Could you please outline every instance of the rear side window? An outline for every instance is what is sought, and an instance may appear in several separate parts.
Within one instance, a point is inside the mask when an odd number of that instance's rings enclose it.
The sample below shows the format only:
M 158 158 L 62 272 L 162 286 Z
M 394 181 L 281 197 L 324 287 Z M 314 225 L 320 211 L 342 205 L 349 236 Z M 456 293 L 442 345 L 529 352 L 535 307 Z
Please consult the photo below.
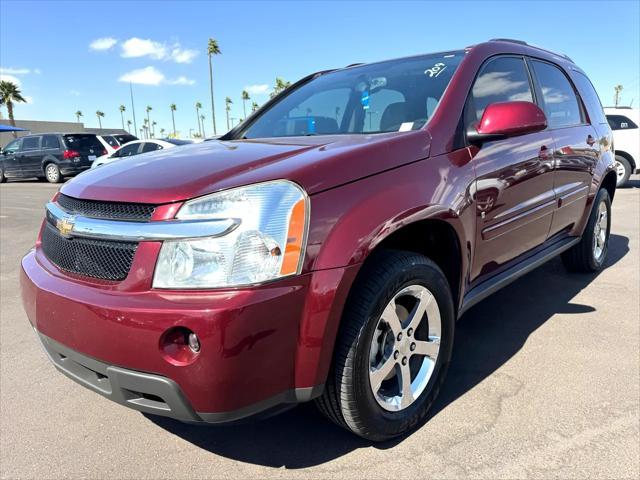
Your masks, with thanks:
M 22 147 L 22 151 L 36 150 L 40 148 L 40 143 L 41 137 L 37 136 L 38 137 L 27 137 L 23 138 Z
M 120 157 L 124 157 L 129 156 L 136 155 L 139 147 L 141 147 L 140 146 L 139 142 L 135 144 L 127 145 L 122 147 L 121 149 L 117 151 L 117 155 Z
M 559 68 L 547 63 L 533 60 L 531 63 L 542 94 L 542 105 L 548 121 L 549 127 L 554 128 L 566 127 L 580 125 L 583 121 L 579 103 L 573 88 L 566 76 Z
M 162 146 L 155 143 L 148 142 L 143 144 L 142 153 L 151 152 L 157 150 L 162 149 Z
M 106 143 L 112 147 L 118 147 L 119 145 L 115 138 L 112 136 L 102 136 L 102 137 L 106 142 Z
M 136 137 L 132 135 L 124 134 L 120 134 L 122 135 L 113 135 L 113 136 L 121 146 L 128 142 L 137 140 L 137 137 Z
M 606 117 L 609 124 L 612 130 L 618 130 L 637 129 L 638 127 L 632 120 L 625 116 L 621 115 L 607 115 Z
M 104 148 L 100 142 L 95 135 L 84 134 L 75 134 L 71 135 L 64 135 L 65 142 L 70 149 L 74 149 L 81 150 L 93 148 L 100 151 Z
M 45 149 L 56 149 L 60 148 L 59 138 L 55 135 L 44 135 L 42 138 L 42 148 Z
M 515 57 L 499 57 L 484 65 L 474 83 L 469 101 L 471 110 L 470 120 L 479 120 L 487 106 L 494 103 L 512 101 L 526 101 L 533 102 L 533 98 L 528 73 L 523 59 Z
M 582 73 L 577 71 L 572 75 L 574 81 L 590 115 L 592 123 L 605 123 L 607 122 L 600 99 L 588 77 Z

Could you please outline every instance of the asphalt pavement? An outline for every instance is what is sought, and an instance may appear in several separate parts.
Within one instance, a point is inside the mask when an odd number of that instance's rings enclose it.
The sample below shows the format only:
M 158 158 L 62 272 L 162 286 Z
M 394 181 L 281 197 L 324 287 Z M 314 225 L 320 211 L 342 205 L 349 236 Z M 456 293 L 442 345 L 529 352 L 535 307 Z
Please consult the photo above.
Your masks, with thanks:
M 272 419 L 238 426 L 216 427 L 191 426 L 129 410 L 83 388 L 55 370 L 38 343 L 21 306 L 18 283 L 21 256 L 33 245 L 45 205 L 58 187 L 38 182 L 17 182 L 0 185 L 0 478 L 345 478 L 630 478 L 640 477 L 640 179 L 637 175 L 628 187 L 617 191 L 613 206 L 613 226 L 606 269 L 597 275 L 567 274 L 557 258 L 471 309 L 457 325 L 453 364 L 446 384 L 428 422 L 411 434 L 396 441 L 372 445 L 332 425 L 307 404 Z

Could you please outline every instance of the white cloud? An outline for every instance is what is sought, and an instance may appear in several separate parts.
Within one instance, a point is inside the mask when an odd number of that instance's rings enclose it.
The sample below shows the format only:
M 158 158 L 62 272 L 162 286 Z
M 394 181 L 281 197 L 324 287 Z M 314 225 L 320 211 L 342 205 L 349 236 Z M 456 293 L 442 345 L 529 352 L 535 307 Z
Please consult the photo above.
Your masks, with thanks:
M 265 84 L 258 84 L 254 85 L 249 85 L 244 87 L 244 91 L 245 90 L 251 95 L 260 95 L 267 94 L 270 90 L 270 89 L 269 85 Z
M 148 39 L 142 39 L 134 37 L 127 40 L 121 45 L 122 49 L 121 57 L 130 58 L 148 56 L 155 59 L 162 59 L 166 57 L 167 53 L 166 47 L 162 44 Z
M 120 82 L 130 82 L 136 84 L 158 86 L 163 84 L 170 85 L 195 85 L 195 80 L 187 78 L 186 76 L 180 76 L 174 80 L 170 80 L 166 79 L 165 75 L 154 67 L 152 65 L 144 68 L 131 71 L 122 75 L 119 79 Z
M 116 38 L 109 37 L 102 37 L 104 38 L 99 38 L 91 42 L 89 46 L 91 50 L 99 51 L 103 51 L 111 49 L 117 42 Z
M 34 73 L 39 75 L 40 73 L 41 75 L 41 70 L 36 68 L 36 69 L 33 70 Z
M 70 90 L 69 93 L 74 96 L 80 96 L 81 94 L 82 93 L 76 90 Z
M 20 88 L 21 84 L 20 80 L 16 77 L 15 76 L 2 73 L 0 73 L 0 81 L 8 81 L 14 83 Z
M 181 49 L 178 44 L 171 50 L 171 59 L 177 63 L 190 63 L 198 55 L 198 51 L 190 49 Z
M 148 67 L 134 70 L 123 75 L 119 79 L 120 82 L 129 82 L 137 84 L 158 86 L 165 81 L 165 76 L 160 71 L 149 65 Z
M 0 74 L 4 74 L 21 75 L 28 74 L 32 71 L 31 70 L 27 68 L 14 68 L 0 67 Z
M 187 78 L 188 77 L 183 76 L 179 76 L 178 78 L 174 80 L 169 82 L 170 84 L 175 85 L 193 85 L 195 84 L 195 80 Z

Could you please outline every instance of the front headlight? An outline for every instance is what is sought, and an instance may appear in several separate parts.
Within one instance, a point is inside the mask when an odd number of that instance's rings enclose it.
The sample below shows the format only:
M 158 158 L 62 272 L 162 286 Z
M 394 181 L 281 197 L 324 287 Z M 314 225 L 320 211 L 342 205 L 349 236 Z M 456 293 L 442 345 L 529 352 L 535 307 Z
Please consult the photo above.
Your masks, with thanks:
M 153 288 L 216 288 L 255 284 L 299 273 L 301 266 L 307 231 L 308 213 L 308 203 L 305 192 L 297 185 L 285 179 L 237 188 L 209 195 L 186 202 L 175 217 L 180 220 L 217 219 L 237 219 L 240 225 L 231 232 L 221 237 L 209 237 L 176 241 L 164 241 L 159 256 L 154 276 Z

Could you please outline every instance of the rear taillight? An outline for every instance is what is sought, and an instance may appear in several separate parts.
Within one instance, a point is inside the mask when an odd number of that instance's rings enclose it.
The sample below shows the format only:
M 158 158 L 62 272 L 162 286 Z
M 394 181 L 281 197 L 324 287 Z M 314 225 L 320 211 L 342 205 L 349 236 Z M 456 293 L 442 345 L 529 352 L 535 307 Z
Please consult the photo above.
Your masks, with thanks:
M 116 150 L 120 148 L 119 144 L 118 146 L 113 146 L 113 149 Z
M 80 153 L 74 150 L 65 150 L 63 153 L 64 160 L 65 159 L 70 159 L 78 157 L 80 157 Z
M 106 149 L 103 149 L 102 154 L 102 155 L 106 155 L 108 153 Z

